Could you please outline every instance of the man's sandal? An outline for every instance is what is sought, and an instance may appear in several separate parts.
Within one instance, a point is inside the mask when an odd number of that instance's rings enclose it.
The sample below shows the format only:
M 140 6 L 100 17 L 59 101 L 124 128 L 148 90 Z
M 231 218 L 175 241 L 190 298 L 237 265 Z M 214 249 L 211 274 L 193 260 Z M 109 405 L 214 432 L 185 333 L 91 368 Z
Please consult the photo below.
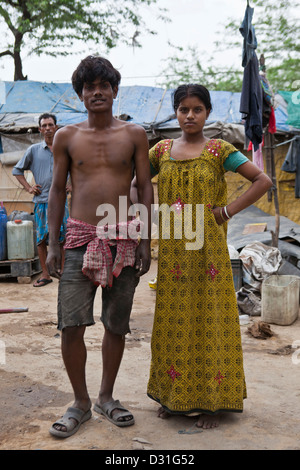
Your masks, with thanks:
M 69 437 L 76 433 L 80 427 L 83 423 L 91 418 L 92 414 L 91 410 L 86 411 L 86 412 L 82 410 L 77 408 L 69 407 L 66 412 L 61 419 L 57 420 L 51 427 L 49 431 L 52 435 L 57 437 L 64 438 Z M 59 430 L 54 427 L 57 425 L 62 426 L 66 428 L 65 430 Z
M 112 423 L 120 427 L 124 427 L 128 426 L 133 425 L 135 421 L 132 413 L 122 406 L 119 400 L 112 400 L 111 402 L 107 402 L 102 405 L 94 404 L 94 411 L 104 416 Z M 114 410 L 118 410 L 114 414 Z

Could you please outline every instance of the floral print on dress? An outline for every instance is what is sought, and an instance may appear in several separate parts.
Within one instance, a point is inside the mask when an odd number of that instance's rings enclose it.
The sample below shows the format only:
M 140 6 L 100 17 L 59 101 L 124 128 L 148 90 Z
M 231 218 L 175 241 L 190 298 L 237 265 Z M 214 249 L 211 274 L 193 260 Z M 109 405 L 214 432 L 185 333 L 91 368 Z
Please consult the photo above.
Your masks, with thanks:
M 221 373 L 219 370 L 218 373 L 216 377 L 214 378 L 218 383 L 220 385 L 222 381 L 225 377 L 221 375 Z
M 176 212 L 178 213 L 176 214 L 180 214 L 181 213 L 184 206 L 184 204 L 179 196 L 178 199 L 173 203 L 171 207 L 174 207 Z
M 165 140 L 158 143 L 156 147 L 155 154 L 158 159 L 162 157 L 163 156 L 165 152 L 169 150 L 171 140 L 169 139 L 167 140 Z
M 181 277 L 180 276 L 182 273 L 180 269 L 180 267 L 178 263 L 175 268 L 173 270 L 169 270 L 172 271 L 170 272 L 174 274 L 177 280 Z
M 215 268 L 213 264 L 211 264 L 209 270 L 206 270 L 206 274 L 209 274 L 211 277 L 211 279 L 213 282 L 217 274 L 219 274 L 219 271 Z
M 217 157 L 221 156 L 220 155 L 221 143 L 220 141 L 216 139 L 211 139 L 213 140 L 210 140 L 206 148 L 207 150 L 208 151 Z
M 174 380 L 180 376 L 182 375 L 179 372 L 175 371 L 174 367 L 175 366 L 171 365 L 170 370 L 167 371 L 167 373 L 171 378 L 173 383 L 174 381 Z

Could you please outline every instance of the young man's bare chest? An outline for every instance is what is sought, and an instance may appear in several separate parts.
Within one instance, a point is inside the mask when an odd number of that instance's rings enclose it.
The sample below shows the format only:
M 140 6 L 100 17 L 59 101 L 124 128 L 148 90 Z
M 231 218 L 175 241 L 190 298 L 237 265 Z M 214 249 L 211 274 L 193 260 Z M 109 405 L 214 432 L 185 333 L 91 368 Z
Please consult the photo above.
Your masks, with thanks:
M 73 167 L 84 172 L 92 170 L 96 171 L 100 169 L 109 168 L 114 169 L 117 171 L 123 168 L 123 170 L 132 166 L 132 162 L 134 157 L 134 145 L 128 138 L 126 131 L 121 129 L 97 132 L 92 130 L 87 130 L 83 129 L 75 133 L 69 147 L 69 153 Z

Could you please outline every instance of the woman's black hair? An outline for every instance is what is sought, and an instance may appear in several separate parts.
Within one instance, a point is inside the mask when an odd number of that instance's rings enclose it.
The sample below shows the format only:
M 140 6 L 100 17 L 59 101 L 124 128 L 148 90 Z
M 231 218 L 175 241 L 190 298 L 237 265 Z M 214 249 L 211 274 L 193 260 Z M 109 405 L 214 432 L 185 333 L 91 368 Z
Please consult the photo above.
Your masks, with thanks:
M 81 94 L 83 87 L 84 83 L 91 83 L 99 78 L 104 81 L 108 81 L 111 85 L 112 89 L 113 88 L 119 85 L 121 79 L 121 75 L 118 70 L 116 70 L 108 60 L 102 57 L 98 56 L 88 56 L 80 62 L 77 68 L 74 72 L 72 76 L 72 85 L 74 89 L 77 94 Z
M 195 84 L 184 84 L 186 85 L 181 85 L 174 91 L 173 96 L 173 106 L 175 113 L 176 113 L 181 101 L 189 96 L 197 96 L 204 104 L 207 110 L 212 111 L 212 105 L 209 91 L 203 85 Z

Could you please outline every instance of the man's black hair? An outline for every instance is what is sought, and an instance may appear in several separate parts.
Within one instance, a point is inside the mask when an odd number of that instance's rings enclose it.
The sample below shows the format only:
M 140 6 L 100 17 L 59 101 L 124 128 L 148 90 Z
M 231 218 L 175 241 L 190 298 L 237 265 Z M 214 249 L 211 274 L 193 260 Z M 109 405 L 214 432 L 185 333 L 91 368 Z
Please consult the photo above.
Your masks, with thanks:
M 46 119 L 51 118 L 53 119 L 55 126 L 57 123 L 57 119 L 55 115 L 50 113 L 43 113 L 43 114 L 39 116 L 39 121 L 38 119 L 39 127 L 41 127 L 41 123 L 42 119 Z
M 102 57 L 98 56 L 88 56 L 80 62 L 77 68 L 74 72 L 72 76 L 72 85 L 77 95 L 81 95 L 84 83 L 91 83 L 100 78 L 101 80 L 110 82 L 112 89 L 119 85 L 121 79 L 121 75 L 118 70 L 116 70 L 108 60 Z

